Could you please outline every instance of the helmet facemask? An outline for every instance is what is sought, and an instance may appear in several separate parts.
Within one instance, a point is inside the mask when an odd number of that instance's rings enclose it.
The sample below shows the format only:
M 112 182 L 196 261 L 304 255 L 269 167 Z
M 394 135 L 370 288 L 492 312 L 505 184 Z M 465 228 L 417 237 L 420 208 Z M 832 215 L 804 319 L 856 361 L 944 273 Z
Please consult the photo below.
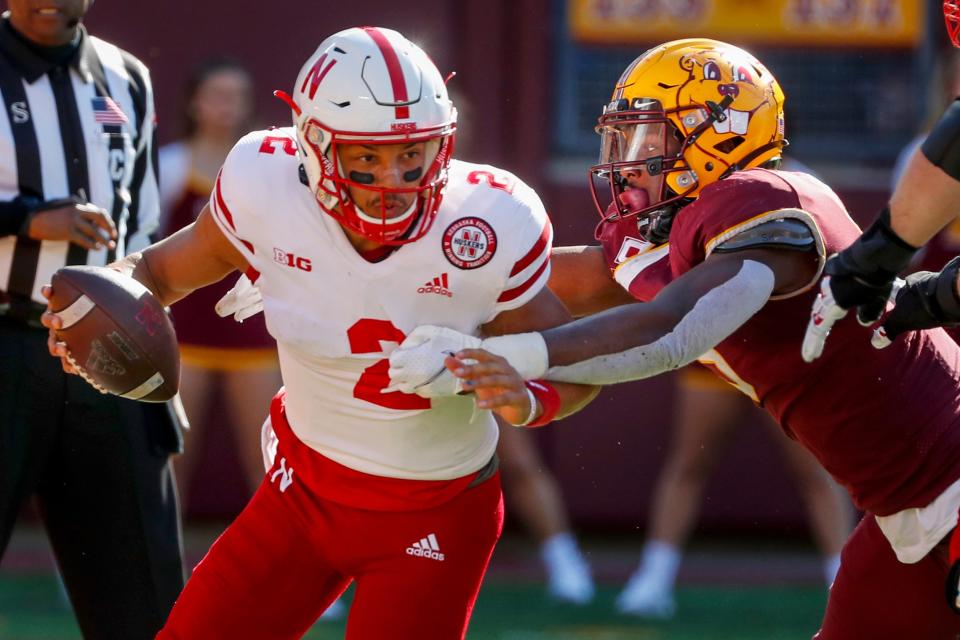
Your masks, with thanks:
M 688 202 L 688 196 L 697 186 L 696 176 L 682 156 L 688 142 L 682 139 L 657 100 L 639 98 L 631 104 L 615 103 L 606 107 L 596 130 L 601 137 L 600 161 L 590 169 L 592 195 L 604 221 L 636 217 L 640 237 L 659 244 L 666 241 L 672 219 L 679 207 Z
M 382 244 L 399 245 L 417 240 L 428 232 L 442 200 L 443 191 L 448 179 L 448 165 L 453 150 L 455 123 L 432 130 L 384 134 L 366 134 L 331 131 L 314 119 L 306 119 L 301 127 L 299 136 L 303 150 L 304 167 L 310 187 L 322 209 L 341 224 L 364 237 Z M 418 169 L 408 171 L 401 176 L 405 186 L 388 187 L 376 186 L 373 174 L 354 171 L 346 174 L 340 154 L 345 145 L 398 145 L 423 142 L 423 161 Z M 399 200 L 406 202 L 411 194 L 414 198 L 401 214 L 390 213 L 388 208 Z M 372 201 L 359 195 L 360 204 L 351 196 L 351 190 L 374 194 L 372 211 L 362 203 Z

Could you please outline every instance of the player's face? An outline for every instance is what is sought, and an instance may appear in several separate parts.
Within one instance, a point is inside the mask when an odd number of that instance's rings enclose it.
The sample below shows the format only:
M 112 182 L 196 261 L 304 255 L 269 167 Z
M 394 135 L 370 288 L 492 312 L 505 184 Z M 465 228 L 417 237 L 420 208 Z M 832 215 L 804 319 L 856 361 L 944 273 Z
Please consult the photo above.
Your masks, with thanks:
M 348 187 L 351 199 L 365 214 L 374 218 L 384 217 L 388 220 L 404 215 L 415 202 L 417 195 L 413 192 L 382 191 L 385 189 L 413 189 L 418 187 L 425 171 L 425 142 L 380 145 L 349 144 L 339 146 L 339 157 L 343 173 L 350 181 Z
M 93 0 L 8 0 L 11 22 L 14 28 L 30 40 L 43 46 L 57 46 L 69 43 L 75 35 L 79 25 Z
M 626 135 L 625 140 L 627 151 L 625 160 L 640 161 L 652 158 L 671 158 L 679 152 L 682 143 L 671 134 L 671 126 L 659 124 L 655 126 L 641 125 L 632 130 L 632 137 Z M 626 186 L 625 193 L 621 197 L 630 203 L 631 208 L 637 210 L 658 202 L 662 198 L 664 173 L 651 173 L 643 164 L 622 168 L 619 172 Z
M 191 113 L 199 133 L 220 133 L 235 138 L 252 113 L 252 88 L 250 78 L 238 69 L 226 68 L 212 73 L 201 82 L 190 105 Z

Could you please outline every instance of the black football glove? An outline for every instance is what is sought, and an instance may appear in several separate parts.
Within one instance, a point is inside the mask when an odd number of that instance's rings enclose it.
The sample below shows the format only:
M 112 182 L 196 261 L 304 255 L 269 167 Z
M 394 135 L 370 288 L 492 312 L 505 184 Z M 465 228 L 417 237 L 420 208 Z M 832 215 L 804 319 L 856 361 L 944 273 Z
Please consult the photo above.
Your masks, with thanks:
M 922 271 L 906 277 L 906 284 L 897 295 L 894 308 L 874 334 L 872 342 L 875 347 L 882 348 L 888 346 L 899 334 L 913 330 L 921 330 L 944 326 L 952 327 L 960 324 L 960 300 L 956 292 L 956 284 L 960 267 L 960 257 L 956 257 L 948 263 L 940 273 Z
M 845 316 L 848 310 L 856 308 L 858 321 L 865 326 L 872 324 L 880 317 L 890 296 L 897 274 L 907 267 L 917 249 L 906 243 L 890 228 L 890 211 L 885 208 L 871 226 L 848 248 L 829 258 L 825 266 L 825 276 L 821 285 L 821 291 L 814 304 L 802 348 L 802 358 L 809 363 L 821 355 L 832 325 Z
M 830 285 L 836 305 L 848 310 L 856 306 L 858 321 L 865 326 L 869 326 L 878 320 L 891 293 L 893 281 L 909 264 L 917 250 L 901 239 L 891 228 L 889 210 L 885 208 L 871 226 L 852 244 L 846 249 L 830 258 L 825 267 L 825 274 L 831 276 Z

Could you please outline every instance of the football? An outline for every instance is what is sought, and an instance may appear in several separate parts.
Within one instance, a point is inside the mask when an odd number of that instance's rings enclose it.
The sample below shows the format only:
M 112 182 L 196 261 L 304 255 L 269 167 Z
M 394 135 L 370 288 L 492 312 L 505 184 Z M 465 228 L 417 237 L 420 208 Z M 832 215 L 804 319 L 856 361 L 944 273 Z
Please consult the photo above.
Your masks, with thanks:
M 61 318 L 63 325 L 57 332 L 58 339 L 67 345 L 70 362 L 85 380 L 102 392 L 147 402 L 167 401 L 175 395 L 179 387 L 180 363 L 175 331 L 162 305 L 145 286 L 133 278 L 106 267 L 70 266 L 56 271 L 51 282 L 53 292 L 49 302 L 50 310 Z

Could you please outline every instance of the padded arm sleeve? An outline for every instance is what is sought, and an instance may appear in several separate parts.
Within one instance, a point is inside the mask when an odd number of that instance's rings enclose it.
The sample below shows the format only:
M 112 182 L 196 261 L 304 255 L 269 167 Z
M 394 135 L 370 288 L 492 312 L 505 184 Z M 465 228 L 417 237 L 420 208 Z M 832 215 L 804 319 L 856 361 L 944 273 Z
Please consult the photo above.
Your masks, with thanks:
M 946 173 L 960 182 L 960 99 L 956 99 L 946 110 L 923 143 L 921 149 L 925 157 L 933 164 L 939 167 Z

